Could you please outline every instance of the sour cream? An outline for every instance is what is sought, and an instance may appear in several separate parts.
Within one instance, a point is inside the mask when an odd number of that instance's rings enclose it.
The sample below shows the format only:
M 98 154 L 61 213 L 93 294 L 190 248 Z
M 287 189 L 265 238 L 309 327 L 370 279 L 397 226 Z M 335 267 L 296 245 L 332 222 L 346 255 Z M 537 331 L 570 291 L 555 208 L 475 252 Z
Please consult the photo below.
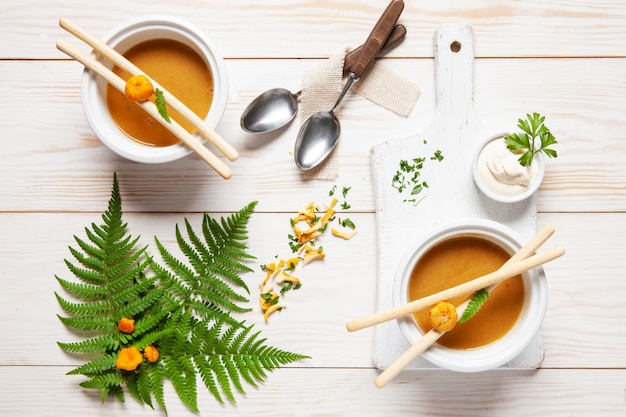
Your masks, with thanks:
M 536 180 L 538 170 L 536 164 L 529 166 L 522 166 L 518 161 L 519 155 L 512 153 L 507 147 L 503 138 L 498 138 L 487 143 L 480 152 L 478 156 L 476 170 L 482 184 L 494 193 L 504 196 L 515 196 L 526 192 L 531 185 Z

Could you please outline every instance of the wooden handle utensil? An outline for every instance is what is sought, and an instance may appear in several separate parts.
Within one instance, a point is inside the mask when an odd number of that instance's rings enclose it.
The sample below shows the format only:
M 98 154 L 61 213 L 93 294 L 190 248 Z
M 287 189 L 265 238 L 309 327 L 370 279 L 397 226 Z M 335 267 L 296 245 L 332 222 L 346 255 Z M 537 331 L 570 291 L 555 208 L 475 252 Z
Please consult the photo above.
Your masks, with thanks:
M 362 48 L 363 48 L 351 72 L 359 78 L 363 76 L 376 57 L 390 35 L 404 8 L 404 2 L 401 0 L 392 0 L 379 19 L 370 33 Z

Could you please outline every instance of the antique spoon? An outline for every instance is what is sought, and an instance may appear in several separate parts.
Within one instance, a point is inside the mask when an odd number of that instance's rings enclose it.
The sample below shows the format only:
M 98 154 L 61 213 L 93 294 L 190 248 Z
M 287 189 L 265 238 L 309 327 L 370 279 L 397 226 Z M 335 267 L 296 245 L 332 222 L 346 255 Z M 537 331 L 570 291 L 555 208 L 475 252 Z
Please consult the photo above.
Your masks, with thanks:
M 359 80 L 368 70 L 396 23 L 404 7 L 403 0 L 392 0 L 379 19 L 363 45 L 363 49 L 338 98 L 331 110 L 317 112 L 310 116 L 300 129 L 294 148 L 294 157 L 296 165 L 303 170 L 309 170 L 317 166 L 328 157 L 337 144 L 340 134 L 340 123 L 336 116 L 335 111 L 353 84 Z
M 297 111 L 298 101 L 301 91 L 295 93 L 283 88 L 275 88 L 266 91 L 252 101 L 243 112 L 240 121 L 241 128 L 245 131 L 251 133 L 267 133 L 278 129 L 286 125 L 292 121 Z M 399 24 L 394 27 L 392 32 L 381 50 L 381 53 L 388 50 L 403 40 L 406 34 L 406 26 Z M 351 72 L 362 49 L 363 45 L 357 48 L 346 55 L 344 63 L 344 73 Z

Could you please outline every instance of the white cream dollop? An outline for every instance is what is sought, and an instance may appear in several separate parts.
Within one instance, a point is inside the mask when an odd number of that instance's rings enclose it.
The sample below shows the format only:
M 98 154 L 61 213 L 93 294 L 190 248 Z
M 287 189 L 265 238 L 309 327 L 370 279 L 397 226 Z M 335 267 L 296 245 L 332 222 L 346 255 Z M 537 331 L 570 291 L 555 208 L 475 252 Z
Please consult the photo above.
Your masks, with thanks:
M 522 166 L 514 155 L 510 154 L 501 158 L 494 158 L 487 160 L 487 167 L 496 180 L 502 183 L 512 185 L 521 185 L 527 187 L 530 183 L 530 174 L 528 169 Z
M 477 168 L 480 179 L 489 189 L 498 194 L 506 196 L 513 196 L 526 191 L 536 175 L 536 170 L 534 166 L 522 166 L 518 160 L 519 156 L 507 149 L 506 144 L 502 138 L 498 138 L 489 142 L 481 151 L 478 157 Z

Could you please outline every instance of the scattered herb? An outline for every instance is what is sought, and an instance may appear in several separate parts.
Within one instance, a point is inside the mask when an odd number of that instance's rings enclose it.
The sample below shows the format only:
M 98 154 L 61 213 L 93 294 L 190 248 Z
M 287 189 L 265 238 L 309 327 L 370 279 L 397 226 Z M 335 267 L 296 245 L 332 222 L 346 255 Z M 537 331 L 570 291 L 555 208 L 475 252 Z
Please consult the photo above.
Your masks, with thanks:
M 417 157 L 410 160 L 401 160 L 399 163 L 399 167 L 392 179 L 392 187 L 398 190 L 398 193 L 402 194 L 409 190 L 410 196 L 415 196 L 421 193 L 424 189 L 429 187 L 428 183 L 422 179 L 422 170 L 427 159 L 423 157 Z M 444 157 L 440 150 L 436 150 L 429 160 L 441 162 Z M 406 203 L 417 203 L 416 198 L 407 198 L 402 201 Z M 423 143 L 427 143 L 425 139 Z
M 441 151 L 439 150 L 437 150 L 431 158 L 431 160 L 433 160 L 442 161 L 444 158 Z
M 348 193 L 351 189 L 351 187 L 343 187 L 342 192 L 343 197 L 344 199 L 346 198 Z
M 117 180 L 114 175 L 112 195 L 106 211 L 102 216 L 103 224 L 85 228 L 86 238 L 73 237 L 78 247 L 69 249 L 75 260 L 66 260 L 66 265 L 77 280 L 56 279 L 67 295 L 54 294 L 66 315 L 58 316 L 62 323 L 84 337 L 82 341 L 57 343 L 62 349 L 73 354 L 84 353 L 90 358 L 86 363 L 70 371 L 69 375 L 83 375 L 88 379 L 80 383 L 81 387 L 99 390 L 102 402 L 109 396 L 125 401 L 124 385 L 134 399 L 153 408 L 155 402 L 167 413 L 164 391 L 166 380 L 170 381 L 180 399 L 190 410 L 199 413 L 197 399 L 198 381 L 202 381 L 211 395 L 220 403 L 236 402 L 235 393 L 245 394 L 244 381 L 255 387 L 267 378 L 267 373 L 283 365 L 307 358 L 303 355 L 280 350 L 269 346 L 252 325 L 239 320 L 232 314 L 250 311 L 245 305 L 249 291 L 240 274 L 252 270 L 243 263 L 255 258 L 246 251 L 247 224 L 257 202 L 253 202 L 221 221 L 204 214 L 200 234 L 196 232 L 185 218 L 186 237 L 177 225 L 175 235 L 184 260 L 178 259 L 155 237 L 155 245 L 164 264 L 158 263 L 148 251 L 149 245 L 138 246 L 139 238 L 128 234 L 127 225 L 122 218 L 122 203 Z M 135 319 L 133 332 L 129 334 L 119 331 L 118 324 L 123 317 Z M 144 361 L 140 352 L 150 353 L 149 345 L 157 348 L 158 356 L 148 355 L 157 362 Z
M 165 120 L 169 123 L 171 123 L 171 119 L 168 112 L 166 104 L 166 101 L 164 96 L 163 91 L 157 88 L 155 91 L 156 98 L 155 103 L 160 114 L 163 118 Z
M 522 166 L 530 166 L 534 157 L 537 153 L 542 152 L 550 158 L 557 158 L 557 152 L 549 147 L 557 143 L 556 139 L 544 123 L 545 117 L 536 112 L 531 114 L 527 114 L 525 119 L 518 119 L 518 127 L 524 132 L 507 135 L 504 139 L 508 149 L 516 153 L 523 153 L 518 160 Z
M 350 220 L 352 219 L 346 218 L 348 219 L 341 220 L 340 218 L 339 223 L 339 224 L 344 227 L 349 227 L 347 228 L 355 229 L 356 228 L 355 224 Z
M 459 324 L 467 321 L 476 315 L 482 306 L 487 300 L 490 294 L 486 289 L 480 289 L 473 294 L 469 302 L 460 319 L 459 320 Z
M 351 205 L 345 201 L 341 204 L 341 208 L 344 210 L 347 210 L 351 208 Z

